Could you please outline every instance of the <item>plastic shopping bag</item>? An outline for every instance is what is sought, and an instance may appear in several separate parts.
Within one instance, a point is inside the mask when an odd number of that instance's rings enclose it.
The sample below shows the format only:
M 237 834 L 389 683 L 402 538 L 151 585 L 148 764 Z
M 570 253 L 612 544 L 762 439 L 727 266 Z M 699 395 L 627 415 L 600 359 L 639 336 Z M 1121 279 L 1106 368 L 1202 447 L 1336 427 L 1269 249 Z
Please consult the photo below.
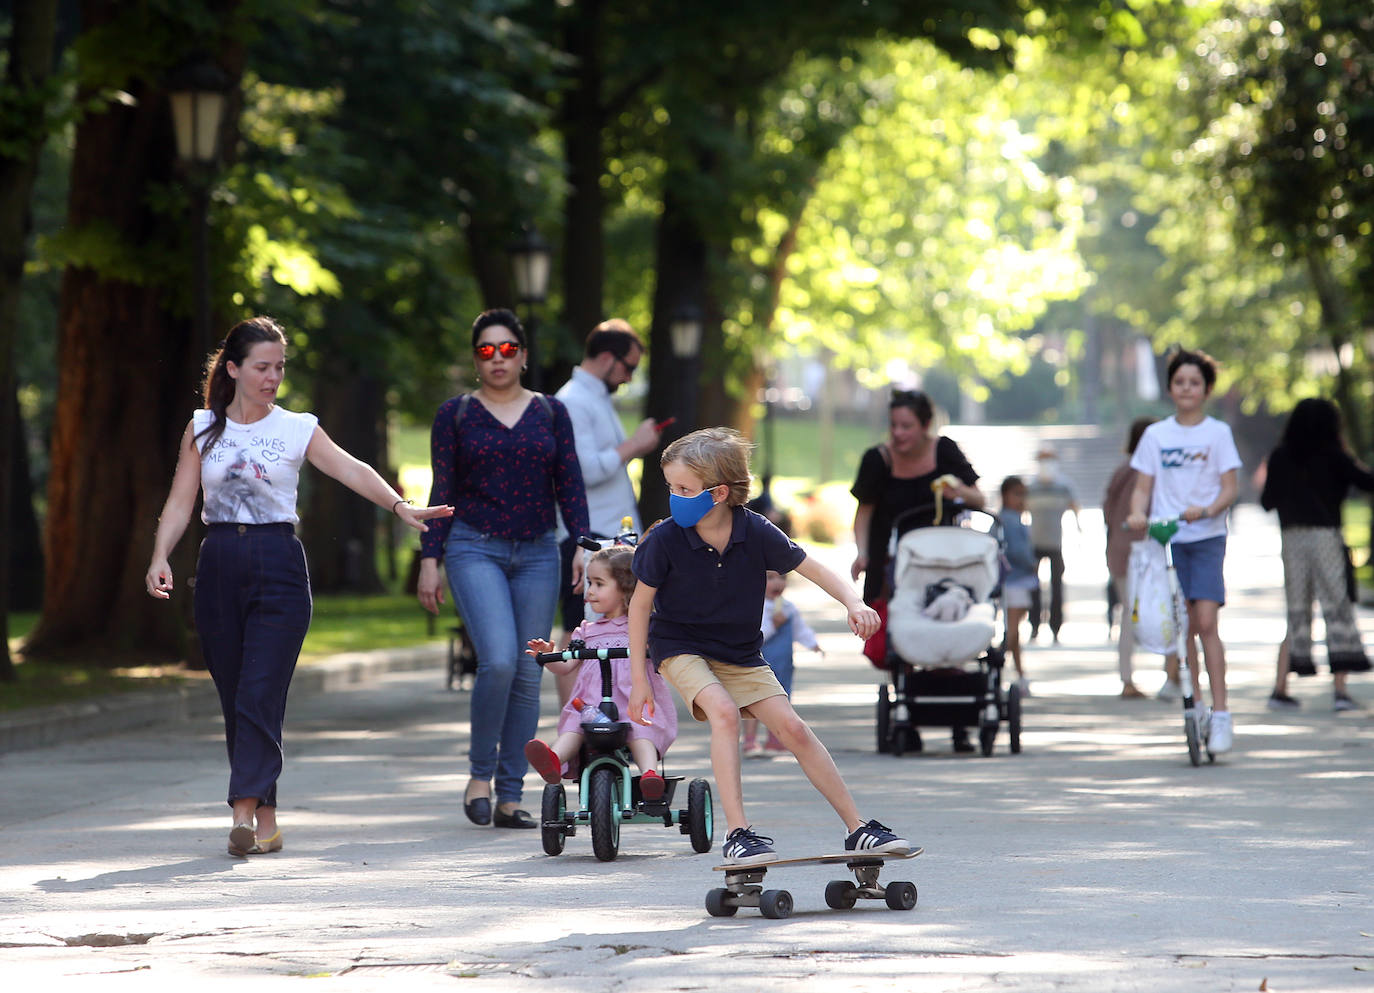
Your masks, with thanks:
M 1125 608 L 1139 647 L 1147 651 L 1163 655 L 1174 654 L 1177 650 L 1180 632 L 1177 625 L 1182 624 L 1186 633 L 1187 611 L 1181 592 L 1174 593 L 1174 602 L 1171 608 L 1171 593 L 1164 548 L 1156 541 L 1147 539 L 1132 543 L 1129 557 L 1127 602 Z

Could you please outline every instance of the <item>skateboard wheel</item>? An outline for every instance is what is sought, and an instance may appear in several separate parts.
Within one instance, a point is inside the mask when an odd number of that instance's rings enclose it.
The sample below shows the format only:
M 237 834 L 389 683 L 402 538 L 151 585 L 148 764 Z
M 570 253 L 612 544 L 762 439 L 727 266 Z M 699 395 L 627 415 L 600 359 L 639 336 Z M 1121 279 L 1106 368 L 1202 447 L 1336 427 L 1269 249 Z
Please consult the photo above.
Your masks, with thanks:
M 760 896 L 759 908 L 763 917 L 770 919 L 785 919 L 791 915 L 793 907 L 793 900 L 791 894 L 785 890 L 766 890 Z
M 830 881 L 825 888 L 825 901 L 828 907 L 835 909 L 852 909 L 856 902 L 856 894 L 854 885 L 846 880 Z
M 918 894 L 916 886 L 912 882 L 898 881 L 887 885 L 885 892 L 885 902 L 890 909 L 897 910 L 911 910 L 916 906 Z
M 738 909 L 736 905 L 727 902 L 731 892 L 724 888 L 716 888 L 707 892 L 705 900 L 705 906 L 709 915 L 715 917 L 730 917 L 735 915 Z

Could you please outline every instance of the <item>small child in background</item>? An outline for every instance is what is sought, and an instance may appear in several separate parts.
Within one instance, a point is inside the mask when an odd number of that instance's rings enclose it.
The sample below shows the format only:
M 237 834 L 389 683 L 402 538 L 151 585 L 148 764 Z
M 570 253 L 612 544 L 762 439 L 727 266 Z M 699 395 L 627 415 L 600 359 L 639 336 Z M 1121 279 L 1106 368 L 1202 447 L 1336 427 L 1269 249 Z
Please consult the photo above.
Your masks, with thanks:
M 766 574 L 764 608 L 761 627 L 763 638 L 762 655 L 775 674 L 785 693 L 790 697 L 794 671 L 793 644 L 798 643 L 810 650 L 825 656 L 815 633 L 803 619 L 797 607 L 782 597 L 788 581 L 783 574 L 770 570 Z M 754 718 L 742 718 L 743 742 L 745 756 L 756 757 L 787 751 L 785 747 L 770 731 L 765 745 L 759 746 L 757 742 L 758 721 Z
M 582 640 L 588 648 L 628 648 L 628 605 L 636 584 L 632 568 L 633 548 L 617 546 L 600 550 L 591 556 L 586 567 L 584 598 L 586 604 L 602 615 L 602 619 L 585 621 L 573 631 L 571 640 Z M 545 667 L 556 673 L 578 672 L 567 702 L 560 713 L 556 739 L 552 747 L 535 738 L 525 745 L 525 757 L 548 784 L 560 783 L 567 764 L 578 755 L 585 737 L 581 730 L 581 712 L 571 701 L 578 699 L 594 705 L 602 700 L 601 663 L 597 660 L 551 662 Z M 628 747 L 641 773 L 640 786 L 643 799 L 655 802 L 663 797 L 666 785 L 657 770 L 658 761 L 677 736 L 677 714 L 667 684 L 655 670 L 647 673 L 655 704 L 656 721 L 649 726 L 631 722 Z M 612 660 L 613 698 L 622 715 L 627 714 L 632 684 L 628 660 Z M 552 642 L 534 638 L 527 643 L 529 655 L 556 651 Z
M 1012 658 L 1022 695 L 1030 696 L 1029 683 L 1024 674 L 1020 638 L 1020 625 L 1027 617 L 1032 601 L 1032 590 L 1038 588 L 1037 564 L 1032 545 L 1029 528 L 1024 519 L 1027 499 L 1027 486 L 1020 477 L 1013 475 L 1005 478 L 1001 485 L 1001 510 L 999 516 L 1003 534 L 1004 553 L 1008 564 L 1008 571 L 1002 583 L 1002 591 L 1005 616 L 1005 649 Z

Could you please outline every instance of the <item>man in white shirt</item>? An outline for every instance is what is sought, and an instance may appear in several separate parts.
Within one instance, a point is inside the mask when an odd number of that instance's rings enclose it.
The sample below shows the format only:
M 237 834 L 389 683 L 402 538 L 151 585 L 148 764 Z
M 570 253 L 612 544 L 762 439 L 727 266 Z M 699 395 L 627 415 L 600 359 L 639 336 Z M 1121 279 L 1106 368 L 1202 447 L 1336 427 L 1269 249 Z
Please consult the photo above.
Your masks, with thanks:
M 629 461 L 652 452 L 659 445 L 659 429 L 653 418 L 647 418 L 627 437 L 611 399 L 618 388 L 631 380 L 645 351 L 643 344 L 628 322 L 614 317 L 597 325 L 587 337 L 582 362 L 572 370 L 571 379 L 555 393 L 570 415 L 587 497 L 590 525 L 594 538 L 612 538 L 620 531 L 622 518 L 630 516 L 635 532 L 641 531 L 635 493 L 626 468 Z M 584 606 L 581 594 L 572 592 L 570 563 L 576 535 L 568 535 L 563 542 L 562 620 L 565 631 L 570 631 L 583 620 Z

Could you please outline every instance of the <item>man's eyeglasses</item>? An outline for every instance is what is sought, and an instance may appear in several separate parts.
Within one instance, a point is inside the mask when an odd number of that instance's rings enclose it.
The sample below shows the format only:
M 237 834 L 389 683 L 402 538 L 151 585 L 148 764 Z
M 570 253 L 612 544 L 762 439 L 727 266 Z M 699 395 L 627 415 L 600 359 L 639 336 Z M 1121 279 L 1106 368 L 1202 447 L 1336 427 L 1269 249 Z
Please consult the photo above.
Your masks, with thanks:
M 498 343 L 483 343 L 475 346 L 474 351 L 478 358 L 482 360 L 490 360 L 498 351 L 503 358 L 510 358 L 516 355 L 521 347 L 518 342 L 508 340 Z
M 623 366 L 628 376 L 633 376 L 637 369 L 638 363 L 630 363 L 623 358 L 618 356 L 614 356 L 616 361 Z

